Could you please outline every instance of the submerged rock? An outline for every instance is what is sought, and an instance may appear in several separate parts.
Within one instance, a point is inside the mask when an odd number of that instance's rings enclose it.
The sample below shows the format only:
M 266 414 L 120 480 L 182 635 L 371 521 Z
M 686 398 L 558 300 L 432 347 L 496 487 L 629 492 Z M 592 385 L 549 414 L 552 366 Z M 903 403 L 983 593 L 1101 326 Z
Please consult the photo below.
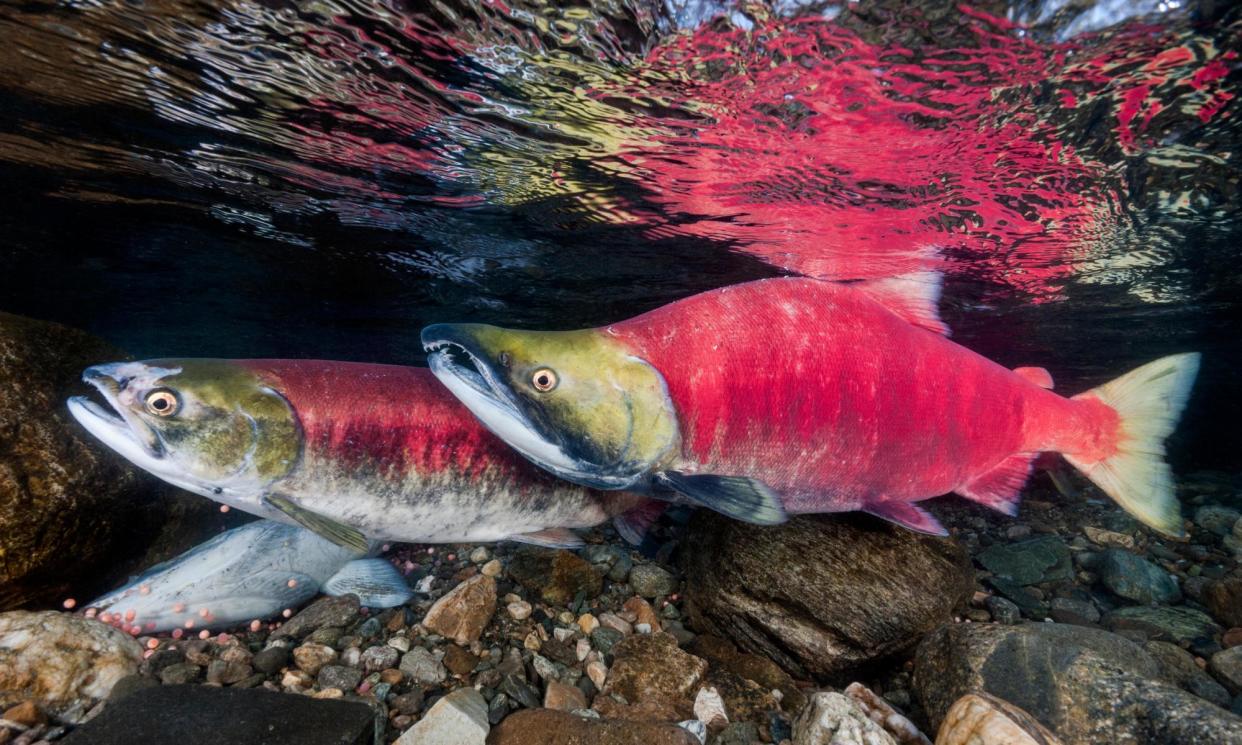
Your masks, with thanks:
M 395 745 L 485 745 L 490 727 L 487 716 L 487 703 L 481 694 L 472 688 L 460 688 L 448 694 L 433 704 L 420 720 L 397 740 Z
M 606 716 L 625 714 L 635 715 L 620 718 L 663 719 L 671 721 L 693 717 L 693 698 L 708 667 L 706 661 L 680 650 L 675 639 L 667 633 L 628 636 L 613 648 L 614 660 L 601 694 L 594 706 Z M 621 696 L 629 707 L 616 710 L 612 707 L 613 695 Z M 641 714 L 632 708 L 640 706 Z
M 1203 596 L 1203 603 L 1217 620 L 1230 627 L 1242 627 L 1242 576 L 1236 576 L 1209 583 L 1204 587 Z
M 1230 701 L 1229 693 L 1199 666 L 1191 654 L 1172 642 L 1157 641 L 1146 642 L 1145 649 L 1160 666 L 1164 679 L 1196 695 L 1220 706 L 1227 707 Z
M 496 582 L 493 578 L 480 574 L 467 579 L 434 603 L 423 620 L 423 625 L 433 632 L 454 640 L 458 645 L 467 645 L 478 640 L 495 611 L 497 602 Z
M 936 745 L 1061 745 L 1061 741 L 1030 715 L 1009 703 L 987 694 L 968 694 L 957 701 L 948 711 L 937 735 Z
M 530 709 L 517 712 L 509 716 L 494 729 L 487 741 L 489 745 L 701 745 L 699 740 L 691 733 L 675 724 L 616 720 L 598 720 L 550 709 Z
M 88 392 L 79 380 L 84 367 L 124 358 L 125 354 L 88 334 L 56 324 L 0 313 L 0 498 L 0 611 L 40 604 L 58 603 L 72 592 L 91 597 L 120 583 L 127 575 L 187 549 L 218 530 L 224 521 L 210 502 L 166 486 L 133 467 L 91 437 L 69 415 L 65 402 L 68 395 Z
M 1137 745 L 1160 745 L 1171 742 L 1242 742 L 1242 719 L 1200 698 L 1162 681 L 1159 665 L 1138 645 L 1102 630 L 1067 625 L 1038 623 L 1009 626 L 985 624 L 951 624 L 938 629 L 919 646 L 915 661 L 915 687 L 928 719 L 937 726 L 943 722 L 951 705 L 964 694 L 981 691 L 1005 700 L 1026 711 L 1066 742 L 1092 744 L 1125 742 Z
M 1105 625 L 1114 630 L 1134 630 L 1141 631 L 1157 639 L 1179 642 L 1190 642 L 1198 639 L 1211 638 L 1222 630 L 1210 617 L 1200 611 L 1184 606 L 1170 607 L 1133 606 L 1114 610 L 1104 618 Z
M 1023 585 L 1029 585 L 1072 578 L 1073 568 L 1069 551 L 1064 542 L 1054 536 L 1044 536 L 1016 543 L 991 546 L 978 555 L 977 560 L 984 567 L 998 577 Z
M 771 659 L 796 677 L 833 676 L 912 647 L 922 636 L 949 619 L 954 608 L 963 602 L 973 589 L 973 571 L 963 548 L 954 541 L 929 537 L 862 516 L 796 518 L 782 526 L 765 528 L 739 523 L 704 510 L 694 516 L 684 545 L 693 546 L 686 560 L 687 605 L 694 629 L 732 640 L 742 648 Z
M 580 596 L 586 599 L 592 599 L 598 596 L 602 590 L 602 576 L 590 563 L 575 554 L 565 550 L 553 551 L 536 548 L 523 548 L 514 555 L 508 567 L 509 575 L 526 589 L 537 593 L 544 602 L 553 605 L 568 605 Z
M 138 672 L 143 652 L 141 647 L 127 634 L 111 626 L 89 619 L 53 611 L 37 612 L 14 611 L 0 614 L 0 710 L 24 700 L 33 699 L 45 710 L 68 722 L 81 722 L 92 707 L 109 696 L 114 685 L 121 679 Z
M 848 697 L 840 693 L 820 692 L 811 696 L 809 702 L 793 721 L 793 745 L 898 745 L 896 740 L 878 724 L 872 721 L 864 710 Z
M 1110 549 L 1101 555 L 1097 568 L 1102 583 L 1116 595 L 1142 604 L 1171 604 L 1181 600 L 1181 593 L 1176 581 L 1170 574 L 1154 564 L 1128 551 L 1121 549 Z

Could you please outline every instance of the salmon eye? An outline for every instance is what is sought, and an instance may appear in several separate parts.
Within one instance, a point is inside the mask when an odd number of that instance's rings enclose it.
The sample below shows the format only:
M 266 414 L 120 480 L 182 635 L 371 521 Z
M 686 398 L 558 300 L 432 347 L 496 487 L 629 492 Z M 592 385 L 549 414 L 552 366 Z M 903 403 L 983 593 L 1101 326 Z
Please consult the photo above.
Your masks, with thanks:
M 546 392 L 550 391 L 556 387 L 559 381 L 556 373 L 551 368 L 540 368 L 533 373 L 531 380 L 533 387 L 542 392 Z
M 151 392 L 147 395 L 144 401 L 145 407 L 148 412 L 157 416 L 170 416 L 174 414 L 179 407 L 179 402 L 175 394 L 171 391 L 164 389 L 160 389 Z

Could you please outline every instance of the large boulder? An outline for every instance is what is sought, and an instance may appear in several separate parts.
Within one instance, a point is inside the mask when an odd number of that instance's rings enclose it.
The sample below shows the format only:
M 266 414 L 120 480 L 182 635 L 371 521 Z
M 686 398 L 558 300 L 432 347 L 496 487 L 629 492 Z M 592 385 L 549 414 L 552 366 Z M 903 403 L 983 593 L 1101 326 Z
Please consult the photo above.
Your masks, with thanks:
M 17 702 L 33 699 L 45 710 L 68 722 L 80 723 L 91 708 L 110 694 L 113 686 L 124 677 L 137 673 L 144 651 L 130 636 L 112 626 L 93 620 L 54 611 L 33 612 L 13 611 L 0 614 L 0 711 Z
M 781 526 L 765 528 L 730 520 L 703 509 L 693 518 L 686 541 L 685 581 L 689 613 L 696 629 L 732 640 L 741 648 L 769 658 L 796 677 L 836 679 L 865 664 L 902 652 L 950 618 L 955 607 L 964 602 L 973 587 L 973 571 L 965 550 L 954 541 L 925 536 L 866 516 L 798 517 Z
M 1143 648 L 1119 636 L 1101 630 L 1062 624 L 1031 623 L 1015 626 L 987 624 L 947 624 L 928 636 L 919 646 L 915 660 L 914 685 L 930 723 L 939 727 L 951 705 L 964 694 L 981 691 L 1004 700 L 1028 713 L 1066 742 L 1153 745 L 1174 742 L 1242 742 L 1242 719 L 1163 680 L 1160 666 Z
M 73 593 L 88 597 L 114 586 L 130 572 L 182 551 L 225 525 L 210 501 L 175 490 L 134 468 L 81 429 L 67 411 L 65 400 L 70 393 L 86 392 L 79 381 L 83 369 L 91 364 L 124 358 L 124 354 L 88 334 L 59 325 L 0 313 L 0 610 L 49 604 Z

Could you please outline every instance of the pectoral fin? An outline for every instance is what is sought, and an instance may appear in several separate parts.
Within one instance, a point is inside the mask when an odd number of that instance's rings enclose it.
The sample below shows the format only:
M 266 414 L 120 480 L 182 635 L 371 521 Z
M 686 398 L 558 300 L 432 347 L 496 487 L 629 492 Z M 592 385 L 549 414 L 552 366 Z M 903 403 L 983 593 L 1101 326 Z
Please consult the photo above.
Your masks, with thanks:
M 613 518 L 613 525 L 623 539 L 632 545 L 637 546 L 642 543 L 651 525 L 663 514 L 667 507 L 667 503 L 651 500 Z
M 579 549 L 585 545 L 584 541 L 570 530 L 563 528 L 549 528 L 544 530 L 509 536 L 509 540 L 549 548 Z
M 692 504 L 708 508 L 738 520 L 759 525 L 773 525 L 786 522 L 787 516 L 779 497 L 773 490 L 761 481 L 752 478 L 706 474 L 687 474 L 676 471 L 666 471 L 656 475 L 656 479 L 659 484 L 676 492 Z
M 358 595 L 362 605 L 373 608 L 386 608 L 401 605 L 409 599 L 413 593 L 398 570 L 385 559 L 376 558 L 352 560 L 322 586 L 324 594 L 338 596 L 352 593 Z
M 264 497 L 264 501 L 289 517 L 300 525 L 333 543 L 355 551 L 359 554 L 366 554 L 369 549 L 368 541 L 360 531 L 318 513 L 306 509 L 295 504 L 286 497 L 278 494 L 269 494 Z

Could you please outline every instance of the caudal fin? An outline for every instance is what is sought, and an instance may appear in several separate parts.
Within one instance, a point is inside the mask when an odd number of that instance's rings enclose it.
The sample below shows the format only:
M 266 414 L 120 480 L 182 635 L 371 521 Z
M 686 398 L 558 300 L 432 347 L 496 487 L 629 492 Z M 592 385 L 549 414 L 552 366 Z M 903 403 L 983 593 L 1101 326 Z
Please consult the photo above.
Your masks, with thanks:
M 1076 397 L 1096 399 L 1115 409 L 1120 418 L 1119 435 L 1116 452 L 1106 459 L 1089 461 L 1065 452 L 1065 458 L 1132 515 L 1150 527 L 1172 536 L 1183 536 L 1184 531 L 1171 471 L 1165 460 L 1164 440 L 1174 430 L 1188 398 L 1199 367 L 1200 356 L 1197 352 L 1164 357 L 1142 366 L 1116 379 Z

